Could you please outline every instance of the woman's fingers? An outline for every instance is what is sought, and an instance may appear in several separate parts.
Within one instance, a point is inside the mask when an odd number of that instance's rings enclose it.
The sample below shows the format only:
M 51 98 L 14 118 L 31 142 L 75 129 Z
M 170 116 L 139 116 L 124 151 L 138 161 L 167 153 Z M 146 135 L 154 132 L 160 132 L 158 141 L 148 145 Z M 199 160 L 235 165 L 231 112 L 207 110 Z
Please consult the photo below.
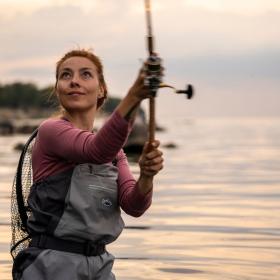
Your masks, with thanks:
M 151 160 L 157 157 L 160 157 L 164 154 L 159 150 L 155 150 L 153 151 L 152 151 L 146 154 L 146 156 L 145 156 L 147 160 Z
M 161 151 L 157 149 L 159 147 L 160 143 L 158 140 L 156 140 L 152 142 L 153 143 L 147 142 L 145 144 L 142 152 L 142 156 L 147 160 L 150 160 L 156 157 L 161 156 L 162 156 L 162 152 Z
M 157 156 L 152 159 L 147 160 L 146 158 L 145 163 L 145 165 L 150 166 L 158 164 L 163 162 L 163 159 L 160 154 L 159 156 Z
M 141 169 L 141 173 L 146 175 L 149 176 L 153 176 L 157 174 L 163 167 L 163 161 L 164 161 L 162 156 L 163 154 L 158 148 L 160 144 L 161 143 L 157 140 L 156 140 L 151 143 L 147 142 L 146 142 L 144 146 L 142 154 L 140 158 L 139 163 Z
M 148 176 L 153 176 L 157 174 L 162 168 L 163 170 L 163 164 L 161 163 L 156 165 L 146 167 L 145 166 L 143 171 L 142 169 L 142 174 L 144 174 Z
M 153 151 L 157 148 L 159 147 L 160 143 L 158 140 L 154 140 L 152 143 L 148 142 L 145 142 L 142 152 L 142 156 L 144 154 L 146 155 Z
M 150 89 L 149 82 L 151 75 L 148 70 L 148 66 L 147 62 L 144 62 L 139 72 L 135 82 L 134 83 L 130 90 L 131 93 L 136 96 L 141 100 L 145 99 L 152 96 L 152 93 Z M 164 69 L 161 65 L 160 70 L 160 72 L 158 76 L 160 82 L 162 76 L 163 76 Z
M 163 164 L 162 163 L 164 162 L 160 162 L 160 163 L 149 166 L 145 166 L 145 170 L 148 171 L 152 171 L 150 172 L 157 171 L 158 171 L 162 169 L 163 168 Z

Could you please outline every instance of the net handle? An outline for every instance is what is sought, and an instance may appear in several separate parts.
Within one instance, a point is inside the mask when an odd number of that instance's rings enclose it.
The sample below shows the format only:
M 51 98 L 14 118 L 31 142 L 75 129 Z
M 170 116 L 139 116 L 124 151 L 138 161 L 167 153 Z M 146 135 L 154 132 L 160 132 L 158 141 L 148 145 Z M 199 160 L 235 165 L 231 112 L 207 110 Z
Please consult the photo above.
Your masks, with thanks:
M 29 145 L 32 141 L 37 135 L 38 131 L 38 129 L 36 129 L 31 135 L 28 140 L 24 146 L 22 151 L 20 157 L 17 168 L 16 183 L 16 193 L 18 209 L 21 221 L 22 221 L 22 229 L 23 231 L 27 231 L 27 221 L 28 217 L 26 211 L 26 207 L 25 207 L 23 195 L 22 190 L 22 168 L 24 160 L 25 155 L 28 149 Z

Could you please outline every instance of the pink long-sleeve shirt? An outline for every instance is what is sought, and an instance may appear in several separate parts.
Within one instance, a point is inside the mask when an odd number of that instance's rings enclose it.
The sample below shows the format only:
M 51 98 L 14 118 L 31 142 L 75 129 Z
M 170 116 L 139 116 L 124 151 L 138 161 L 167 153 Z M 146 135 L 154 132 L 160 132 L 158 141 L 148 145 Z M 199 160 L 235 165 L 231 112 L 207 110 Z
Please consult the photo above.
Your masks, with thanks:
M 129 168 L 126 156 L 122 149 L 132 128 L 132 123 L 125 120 L 116 110 L 97 133 L 93 133 L 75 127 L 72 123 L 65 119 L 49 119 L 43 122 L 39 127 L 38 134 L 33 148 L 32 155 L 33 181 L 37 182 L 49 176 L 57 174 L 78 164 L 83 163 L 90 163 L 99 164 L 112 162 L 116 158 L 119 173 L 117 182 L 118 184 L 118 191 L 119 203 L 122 209 L 128 214 L 137 217 L 143 214 L 150 205 L 152 198 L 152 191 L 144 195 L 140 193 L 138 185 Z

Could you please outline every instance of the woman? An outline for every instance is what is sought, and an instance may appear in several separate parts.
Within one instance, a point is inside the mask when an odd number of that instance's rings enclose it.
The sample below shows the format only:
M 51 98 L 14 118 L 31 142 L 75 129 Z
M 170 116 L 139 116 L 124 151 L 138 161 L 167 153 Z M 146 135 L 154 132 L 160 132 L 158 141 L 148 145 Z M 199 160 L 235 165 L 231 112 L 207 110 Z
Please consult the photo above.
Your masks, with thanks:
M 104 78 L 102 65 L 98 57 L 89 51 L 81 50 L 74 50 L 65 54 L 57 63 L 55 92 L 62 110 L 61 116 L 44 121 L 40 126 L 32 152 L 33 183 L 28 200 L 28 205 L 31 211 L 27 224 L 31 240 L 29 247 L 18 254 L 14 262 L 13 271 L 13 278 L 22 280 L 37 279 L 57 280 L 66 279 L 94 279 L 103 280 L 116 279 L 111 271 L 114 259 L 112 255 L 106 251 L 105 246 L 115 240 L 121 232 L 124 226 L 120 213 L 120 208 L 128 214 L 137 217 L 143 214 L 151 204 L 153 183 L 153 177 L 163 168 L 163 160 L 158 141 L 145 145 L 139 161 L 140 171 L 140 178 L 136 181 L 129 170 L 127 159 L 122 149 L 131 130 L 135 115 L 141 101 L 149 96 L 149 91 L 144 84 L 146 72 L 142 69 L 133 85 L 103 127 L 96 134 L 92 133 L 94 120 L 97 112 L 107 97 L 107 88 Z

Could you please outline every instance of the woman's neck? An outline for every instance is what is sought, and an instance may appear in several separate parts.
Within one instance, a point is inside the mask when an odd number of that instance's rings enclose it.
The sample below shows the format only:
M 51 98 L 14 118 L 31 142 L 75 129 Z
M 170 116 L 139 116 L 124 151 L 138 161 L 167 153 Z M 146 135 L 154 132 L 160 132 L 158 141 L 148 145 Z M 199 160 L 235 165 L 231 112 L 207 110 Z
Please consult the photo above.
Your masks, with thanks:
M 65 111 L 63 113 L 63 117 L 64 117 L 72 123 L 74 124 L 74 126 L 80 129 L 85 130 L 92 132 L 93 130 L 94 121 L 96 113 L 96 110 L 93 110 L 85 112 L 83 110 L 82 112 L 72 111 L 73 112 Z

